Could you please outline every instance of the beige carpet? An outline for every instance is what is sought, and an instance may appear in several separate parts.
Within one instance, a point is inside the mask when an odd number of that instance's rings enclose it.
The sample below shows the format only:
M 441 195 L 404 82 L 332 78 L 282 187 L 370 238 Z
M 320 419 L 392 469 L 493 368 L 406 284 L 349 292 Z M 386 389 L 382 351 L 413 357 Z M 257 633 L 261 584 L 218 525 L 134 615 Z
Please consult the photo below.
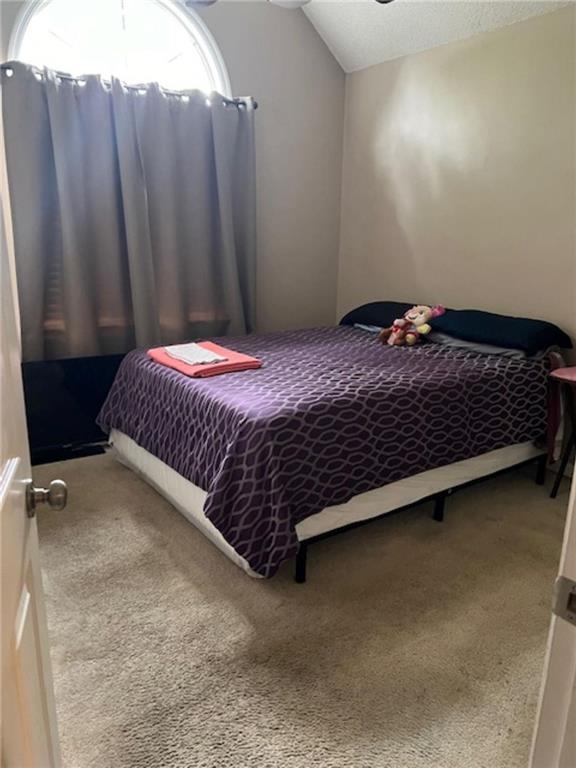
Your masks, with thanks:
M 63 513 L 40 512 L 40 527 L 62 744 L 66 768 L 153 768 L 168 766 L 209 768 L 513 768 L 526 765 L 548 626 L 550 597 L 560 546 L 567 489 L 552 502 L 527 473 L 517 472 L 459 493 L 450 501 L 445 524 L 432 522 L 426 505 L 316 545 L 310 551 L 309 584 L 295 585 L 288 565 L 275 579 L 261 583 L 245 576 L 140 479 L 106 455 L 36 468 L 35 478 L 40 484 L 60 475 L 69 483 L 70 505 Z

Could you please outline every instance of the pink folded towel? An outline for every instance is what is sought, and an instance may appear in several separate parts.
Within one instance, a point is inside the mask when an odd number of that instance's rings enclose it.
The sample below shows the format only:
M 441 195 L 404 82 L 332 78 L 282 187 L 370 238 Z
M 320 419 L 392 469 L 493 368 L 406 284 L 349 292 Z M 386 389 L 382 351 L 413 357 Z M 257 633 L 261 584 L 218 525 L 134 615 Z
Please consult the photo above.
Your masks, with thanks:
M 223 347 L 208 341 L 198 342 L 199 346 L 227 359 L 213 363 L 192 365 L 176 359 L 167 354 L 164 347 L 155 348 L 148 350 L 147 354 L 156 362 L 178 371 L 187 376 L 197 378 L 209 377 L 221 374 L 260 368 L 263 364 L 260 360 L 238 352 Z

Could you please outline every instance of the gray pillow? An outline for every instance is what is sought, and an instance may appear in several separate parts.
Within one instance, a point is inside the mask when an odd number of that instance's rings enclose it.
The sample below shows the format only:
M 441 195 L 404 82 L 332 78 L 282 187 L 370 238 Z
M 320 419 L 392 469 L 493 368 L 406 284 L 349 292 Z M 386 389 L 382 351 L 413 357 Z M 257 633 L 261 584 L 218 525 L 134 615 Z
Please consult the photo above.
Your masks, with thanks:
M 526 353 L 522 350 L 506 348 L 487 344 L 483 344 L 464 340 L 436 331 L 432 331 L 425 337 L 429 341 L 454 348 L 459 348 L 483 354 L 494 355 L 498 355 L 509 358 L 526 359 Z
M 353 327 L 370 333 L 377 334 L 382 330 L 382 326 L 369 325 L 358 323 L 353 323 Z

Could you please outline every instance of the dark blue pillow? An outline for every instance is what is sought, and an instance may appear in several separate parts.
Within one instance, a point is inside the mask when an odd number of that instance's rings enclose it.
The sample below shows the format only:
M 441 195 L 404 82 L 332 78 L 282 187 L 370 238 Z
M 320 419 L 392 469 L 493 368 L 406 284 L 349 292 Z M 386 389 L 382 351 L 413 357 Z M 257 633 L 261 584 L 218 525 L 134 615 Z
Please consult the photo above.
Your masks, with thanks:
M 341 319 L 340 325 L 351 325 L 358 324 L 385 327 L 391 326 L 395 319 L 400 318 L 414 305 L 412 303 L 390 302 L 382 301 L 369 303 L 352 310 Z
M 431 321 L 434 330 L 468 341 L 521 350 L 530 356 L 554 346 L 565 348 L 572 348 L 571 339 L 558 326 L 545 321 L 507 316 L 476 310 L 447 310 L 445 314 Z

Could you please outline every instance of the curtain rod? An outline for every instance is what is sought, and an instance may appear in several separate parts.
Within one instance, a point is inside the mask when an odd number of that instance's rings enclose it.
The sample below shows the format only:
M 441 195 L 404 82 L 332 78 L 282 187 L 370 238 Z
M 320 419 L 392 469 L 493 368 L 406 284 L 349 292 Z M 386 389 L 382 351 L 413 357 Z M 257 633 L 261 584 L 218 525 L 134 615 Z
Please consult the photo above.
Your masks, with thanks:
M 218 93 L 225 105 L 240 107 L 251 104 L 254 109 L 258 109 L 258 103 L 252 96 L 229 98 Z M 67 73 L 51 70 L 61 80 L 76 82 L 86 82 L 86 78 L 90 75 L 74 76 Z M 163 94 L 179 97 L 188 95 L 191 91 L 179 91 L 167 89 L 156 83 Z M 147 89 L 152 83 L 134 84 L 128 84 L 123 81 L 120 81 L 125 88 L 129 90 L 141 91 Z M 5 71 L 10 71 L 14 69 L 11 61 L 0 65 L 0 70 Z M 31 69 L 40 76 L 44 75 L 43 69 L 33 65 L 24 65 Z M 100 77 L 102 84 L 109 88 L 111 87 L 111 82 L 97 75 L 94 77 Z

